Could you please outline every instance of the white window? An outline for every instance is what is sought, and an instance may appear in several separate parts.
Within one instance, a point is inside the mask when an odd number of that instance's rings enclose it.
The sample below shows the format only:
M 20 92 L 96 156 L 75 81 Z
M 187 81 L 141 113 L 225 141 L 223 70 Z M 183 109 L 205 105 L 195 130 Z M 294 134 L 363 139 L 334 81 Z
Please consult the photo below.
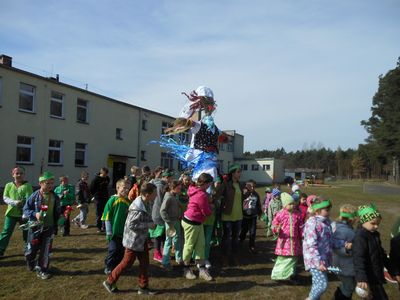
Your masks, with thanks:
M 147 161 L 146 155 L 147 157 L 146 152 L 147 151 L 142 150 L 141 153 L 141 161 Z
M 75 166 L 87 166 L 87 144 L 81 143 L 76 143 L 75 146 Z
M 241 170 L 243 171 L 247 171 L 248 169 L 248 165 L 246 164 L 241 164 Z
M 49 140 L 48 162 L 49 165 L 62 165 L 63 161 L 63 153 L 62 148 L 63 142 L 58 140 Z
M 264 164 L 263 167 L 264 172 L 265 171 L 269 171 L 271 166 L 269 165 L 271 164 Z
M 88 101 L 81 99 L 78 98 L 77 103 L 77 121 L 83 123 L 88 123 Z
M 16 162 L 19 163 L 32 163 L 33 161 L 33 145 L 34 139 L 33 137 L 19 136 L 17 137 L 17 141 Z
M 0 107 L 2 106 L 3 98 L 3 81 L 1 76 L 0 78 Z
M 166 168 L 173 169 L 173 157 L 168 153 L 162 152 L 161 155 L 161 161 L 160 165 L 165 169 Z
M 168 122 L 164 121 L 162 123 L 161 134 L 165 134 L 165 129 L 166 129 L 172 126 L 172 124 Z
M 142 120 L 142 130 L 147 131 L 148 121 L 146 120 Z
M 233 146 L 233 142 L 228 142 L 227 145 L 227 151 L 229 152 L 233 152 L 234 148 Z
M 258 171 L 259 169 L 259 165 L 257 164 L 252 164 L 252 171 Z
M 116 128 L 116 139 L 121 140 L 123 140 L 122 135 L 122 128 Z
M 24 83 L 20 83 L 19 102 L 19 110 L 21 111 L 30 112 L 34 112 L 35 102 L 35 92 L 36 88 L 33 86 Z
M 64 118 L 64 105 L 63 107 L 64 101 L 64 95 L 58 92 L 54 91 L 51 92 L 50 111 L 50 115 L 51 117 L 60 118 Z

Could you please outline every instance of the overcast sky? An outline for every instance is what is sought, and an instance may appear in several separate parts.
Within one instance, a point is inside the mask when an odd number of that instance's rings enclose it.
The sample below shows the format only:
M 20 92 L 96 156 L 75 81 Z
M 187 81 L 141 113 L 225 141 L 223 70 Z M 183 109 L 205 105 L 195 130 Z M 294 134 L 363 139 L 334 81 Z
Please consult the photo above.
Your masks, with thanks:
M 189 92 L 202 84 L 213 89 L 218 108 L 215 114 L 216 124 L 222 129 L 233 129 L 245 136 L 245 151 L 284 148 L 289 152 L 322 145 L 329 148 L 356 148 L 367 136 L 359 121 L 369 118 L 372 98 L 378 87 L 378 76 L 396 67 L 397 59 L 400 55 L 400 0 L 281 1 L 248 1 L 224 0 L 179 1 L 169 0 L 159 1 L 113 0 L 57 1 L 41 0 L 29 1 L 3 0 L 0 11 L 0 54 L 13 56 L 13 66 L 44 76 L 59 74 L 62 82 L 83 88 L 87 83 L 90 91 L 176 117 L 186 100 L 181 91 Z

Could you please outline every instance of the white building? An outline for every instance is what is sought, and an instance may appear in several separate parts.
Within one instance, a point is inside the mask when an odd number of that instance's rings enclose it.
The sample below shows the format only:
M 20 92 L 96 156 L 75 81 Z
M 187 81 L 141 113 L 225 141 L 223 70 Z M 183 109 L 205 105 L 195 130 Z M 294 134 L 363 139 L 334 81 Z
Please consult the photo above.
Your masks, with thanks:
M 47 78 L 19 69 L 12 67 L 12 57 L 0 55 L 0 138 L 1 142 L 0 177 L 0 187 L 11 180 L 10 170 L 16 165 L 22 165 L 26 170 L 26 179 L 36 186 L 40 172 L 47 169 L 57 176 L 68 175 L 73 183 L 79 178 L 81 170 L 87 170 L 93 177 L 103 165 L 109 168 L 111 178 L 114 182 L 128 173 L 132 165 L 142 166 L 147 165 L 153 168 L 159 165 L 181 171 L 178 162 L 156 144 L 147 144 L 152 140 L 159 140 L 161 133 L 174 121 L 174 117 L 139 107 L 63 83 L 57 78 Z M 233 163 L 235 156 L 243 156 L 243 137 L 231 130 L 227 132 L 232 137 L 232 141 L 221 149 L 219 160 L 222 172 L 227 172 L 229 165 Z M 185 134 L 186 140 L 190 141 L 190 134 Z
M 263 158 L 249 159 L 243 158 L 241 159 L 236 159 L 236 163 L 240 164 L 242 172 L 241 177 L 241 181 L 246 181 L 251 179 L 255 180 L 259 184 L 271 184 L 277 182 L 283 182 L 285 177 L 284 170 L 284 160 L 280 159 L 268 158 Z

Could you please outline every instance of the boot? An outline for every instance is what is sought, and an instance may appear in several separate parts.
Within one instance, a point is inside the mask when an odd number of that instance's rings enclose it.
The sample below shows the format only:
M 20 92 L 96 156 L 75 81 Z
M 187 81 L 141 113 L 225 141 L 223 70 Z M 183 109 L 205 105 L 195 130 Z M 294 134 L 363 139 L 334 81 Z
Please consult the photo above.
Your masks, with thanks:
M 351 296 L 350 298 L 345 296 L 341 291 L 339 287 L 338 286 L 335 292 L 334 297 L 333 296 L 332 300 L 351 300 Z

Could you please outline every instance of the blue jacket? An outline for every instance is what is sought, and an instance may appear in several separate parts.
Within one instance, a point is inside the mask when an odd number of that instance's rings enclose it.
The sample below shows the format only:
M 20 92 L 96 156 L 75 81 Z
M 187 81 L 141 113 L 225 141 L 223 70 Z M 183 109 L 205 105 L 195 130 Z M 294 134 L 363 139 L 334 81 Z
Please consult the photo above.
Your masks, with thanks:
M 36 221 L 36 213 L 40 212 L 40 208 L 44 200 L 40 192 L 40 190 L 37 190 L 29 196 L 23 208 L 23 217 L 28 219 L 32 221 Z M 54 216 L 53 214 L 54 222 L 54 227 L 57 227 L 57 223 L 59 218 L 61 214 L 60 201 L 59 197 L 53 192 L 51 192 L 55 200 L 54 205 Z

